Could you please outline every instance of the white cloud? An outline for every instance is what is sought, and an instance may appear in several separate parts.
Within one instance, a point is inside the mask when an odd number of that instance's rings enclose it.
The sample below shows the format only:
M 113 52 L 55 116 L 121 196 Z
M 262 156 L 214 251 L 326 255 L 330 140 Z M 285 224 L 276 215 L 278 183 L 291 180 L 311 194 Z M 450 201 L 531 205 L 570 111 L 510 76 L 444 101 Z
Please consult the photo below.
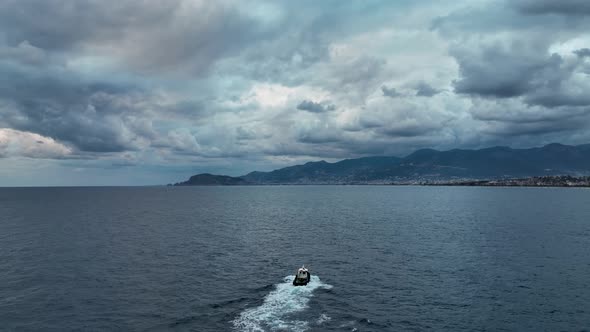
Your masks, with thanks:
M 72 154 L 72 149 L 58 142 L 51 138 L 45 137 L 38 134 L 6 128 L 0 128 L 0 157 L 19 157 L 38 158 L 57 159 L 67 157 Z

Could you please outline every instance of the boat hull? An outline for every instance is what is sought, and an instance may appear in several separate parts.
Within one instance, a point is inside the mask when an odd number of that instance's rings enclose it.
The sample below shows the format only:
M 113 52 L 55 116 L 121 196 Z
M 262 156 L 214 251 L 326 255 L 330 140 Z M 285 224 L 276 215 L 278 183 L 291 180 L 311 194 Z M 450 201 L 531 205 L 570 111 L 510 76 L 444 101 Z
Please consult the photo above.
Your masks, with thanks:
M 310 279 L 311 276 L 309 275 L 308 277 L 303 279 L 299 278 L 295 278 L 293 281 L 293 285 L 296 286 L 305 286 L 309 283 Z

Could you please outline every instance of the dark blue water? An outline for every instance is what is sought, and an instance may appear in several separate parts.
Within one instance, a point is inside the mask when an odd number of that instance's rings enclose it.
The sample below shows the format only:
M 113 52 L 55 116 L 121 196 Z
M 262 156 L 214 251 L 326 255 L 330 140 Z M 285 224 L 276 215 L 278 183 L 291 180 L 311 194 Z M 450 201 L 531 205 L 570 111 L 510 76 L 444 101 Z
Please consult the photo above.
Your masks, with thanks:
M 581 330 L 590 327 L 590 190 L 577 189 L 350 186 L 287 186 L 277 187 L 46 188 L 0 189 L 0 327 L 5 330 L 78 331 L 82 330 L 175 331 L 292 331 L 421 331 L 429 329 L 439 331 L 536 331 Z M 290 287 L 290 276 L 302 263 L 310 267 L 315 279 L 306 287 Z

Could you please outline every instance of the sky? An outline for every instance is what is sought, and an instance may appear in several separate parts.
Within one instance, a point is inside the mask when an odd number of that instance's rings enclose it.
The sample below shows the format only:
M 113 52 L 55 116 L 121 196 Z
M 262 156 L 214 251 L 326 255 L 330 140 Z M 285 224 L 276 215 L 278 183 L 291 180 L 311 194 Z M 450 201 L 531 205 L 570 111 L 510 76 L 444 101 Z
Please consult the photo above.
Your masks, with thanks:
M 254 170 L 266 171 L 309 161 L 329 161 L 373 155 L 403 156 L 419 148 L 451 149 L 497 146 L 533 147 L 555 142 L 566 144 L 590 144 L 590 0 L 571 0 L 335 1 L 191 0 L 148 1 L 142 0 L 0 0 L 0 186 L 65 185 L 148 185 L 178 182 L 200 172 L 240 176 Z

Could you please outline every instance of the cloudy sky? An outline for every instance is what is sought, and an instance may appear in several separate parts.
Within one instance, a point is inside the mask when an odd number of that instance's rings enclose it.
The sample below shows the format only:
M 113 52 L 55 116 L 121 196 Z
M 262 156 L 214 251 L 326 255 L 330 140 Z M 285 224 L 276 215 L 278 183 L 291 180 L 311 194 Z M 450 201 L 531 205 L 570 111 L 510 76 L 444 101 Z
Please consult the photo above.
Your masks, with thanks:
M 191 0 L 166 1 L 126 0 L 0 0 L 0 186 L 29 185 L 77 185 L 160 184 L 180 181 L 195 173 L 206 172 L 237 175 L 321 159 L 329 161 L 371 155 L 404 155 L 418 148 L 478 148 L 496 145 L 530 147 L 555 142 L 567 144 L 590 143 L 590 1 L 584 0 L 323 1 Z

